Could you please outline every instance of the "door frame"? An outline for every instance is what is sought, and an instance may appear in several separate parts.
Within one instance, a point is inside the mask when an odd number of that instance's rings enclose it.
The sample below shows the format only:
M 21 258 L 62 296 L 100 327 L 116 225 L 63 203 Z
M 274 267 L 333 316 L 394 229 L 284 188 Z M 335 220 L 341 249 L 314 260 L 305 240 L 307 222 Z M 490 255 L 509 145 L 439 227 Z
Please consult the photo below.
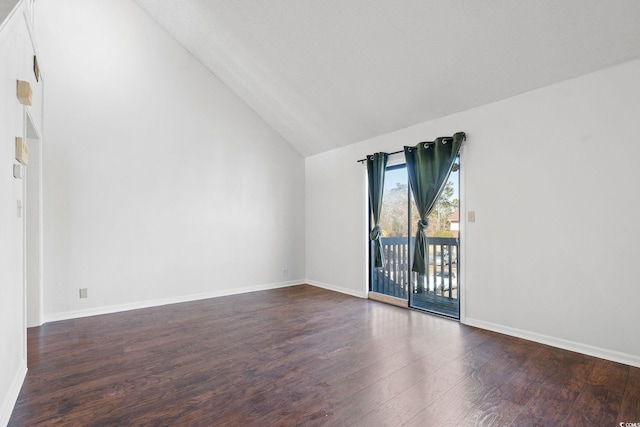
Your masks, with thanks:
M 459 210 L 460 214 L 459 223 L 458 269 L 457 273 L 459 306 L 459 318 L 454 320 L 466 325 L 466 230 L 467 214 L 466 191 L 466 172 L 463 166 L 464 158 L 465 146 L 463 143 L 458 154 L 459 166 Z M 368 185 L 367 172 L 366 168 L 362 168 L 363 196 L 363 226 L 364 243 L 362 247 L 363 253 L 363 283 L 364 295 L 370 298 L 373 293 L 371 290 L 371 268 L 370 243 L 369 234 L 371 227 L 371 212 L 370 203 L 368 195 Z M 400 156 L 393 158 L 390 157 L 387 167 L 397 166 L 404 163 L 404 158 Z M 409 235 L 411 235 L 411 224 L 409 224 Z M 409 302 L 409 296 L 406 307 L 410 309 Z M 371 299 L 384 300 L 376 297 Z
M 24 111 L 24 132 L 30 151 L 30 166 L 26 166 L 25 178 L 23 182 L 23 226 L 24 230 L 23 237 L 23 271 L 24 289 L 25 335 L 27 327 L 40 326 L 44 323 L 43 304 L 43 243 L 42 174 L 43 170 L 42 139 L 30 113 L 25 106 Z
M 459 310 L 459 320 L 461 324 L 466 324 L 466 268 L 467 264 L 466 259 L 466 214 L 467 210 L 466 201 L 466 176 L 465 167 L 463 167 L 465 144 L 462 144 L 458 155 L 459 161 L 459 221 L 458 274 Z

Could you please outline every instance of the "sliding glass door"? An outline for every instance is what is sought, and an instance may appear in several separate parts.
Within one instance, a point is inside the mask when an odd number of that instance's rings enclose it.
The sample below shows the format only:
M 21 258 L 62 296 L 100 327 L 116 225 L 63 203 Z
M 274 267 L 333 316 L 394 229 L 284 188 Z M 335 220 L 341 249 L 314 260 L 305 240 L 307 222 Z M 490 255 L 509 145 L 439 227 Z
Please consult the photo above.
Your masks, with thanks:
M 380 225 L 382 232 L 381 242 L 386 262 L 384 268 L 380 269 L 373 268 L 373 242 L 370 243 L 371 271 L 370 277 L 371 281 L 370 290 L 385 295 L 406 300 L 408 298 L 410 278 L 410 252 L 408 247 L 409 225 L 409 201 L 408 180 L 405 165 L 388 166 L 385 176 L 385 185 L 381 212 Z
M 405 164 L 388 167 L 386 172 L 381 221 L 382 236 L 381 241 L 386 261 L 385 267 L 381 269 L 370 268 L 370 290 L 384 295 L 407 300 L 410 307 L 459 319 L 459 294 L 458 283 L 459 261 L 459 161 L 457 161 L 445 187 L 429 218 L 429 226 L 427 230 L 429 249 L 429 267 L 427 275 L 419 275 L 411 270 L 416 225 L 419 219 L 409 189 Z

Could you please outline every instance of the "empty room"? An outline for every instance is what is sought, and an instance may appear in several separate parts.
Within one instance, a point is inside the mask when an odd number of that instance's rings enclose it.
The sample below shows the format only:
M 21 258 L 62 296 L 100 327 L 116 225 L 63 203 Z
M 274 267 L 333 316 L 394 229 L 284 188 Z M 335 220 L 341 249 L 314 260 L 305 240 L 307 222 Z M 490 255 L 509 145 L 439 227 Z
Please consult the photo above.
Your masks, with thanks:
M 640 92 L 640 5 L 636 0 L 507 2 L 503 1 L 362 0 L 328 1 L 296 0 L 0 0 L 0 426 L 295 426 L 640 425 L 640 335 L 637 330 L 640 298 L 639 224 Z

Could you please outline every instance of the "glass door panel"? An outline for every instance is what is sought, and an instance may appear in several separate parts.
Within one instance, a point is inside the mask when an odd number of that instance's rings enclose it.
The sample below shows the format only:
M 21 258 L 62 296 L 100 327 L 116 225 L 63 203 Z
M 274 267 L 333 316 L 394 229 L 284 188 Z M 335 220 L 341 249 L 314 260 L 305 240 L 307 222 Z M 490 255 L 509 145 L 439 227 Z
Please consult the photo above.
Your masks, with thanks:
M 412 272 L 412 290 L 409 300 L 410 307 L 420 309 L 455 318 L 459 318 L 458 268 L 459 261 L 459 158 L 429 218 L 429 226 L 427 231 L 429 250 L 429 267 L 428 274 L 422 275 Z M 412 203 L 412 209 L 415 213 L 415 203 Z M 416 218 L 414 223 L 418 223 Z
M 386 171 L 382 210 L 380 224 L 382 231 L 381 242 L 386 262 L 384 268 L 379 269 L 373 268 L 374 243 L 370 242 L 370 291 L 407 300 L 410 307 L 459 319 L 458 269 L 459 255 L 459 158 L 444 189 L 429 218 L 429 226 L 427 230 L 429 249 L 429 273 L 421 276 L 411 271 L 415 241 L 414 231 L 419 219 L 418 213 L 409 188 L 406 168 L 404 164 L 388 167 Z
M 409 226 L 408 222 L 409 214 L 409 201 L 408 180 L 405 165 L 387 167 L 385 178 L 385 184 L 381 214 L 380 224 L 382 231 L 381 242 L 386 262 L 385 267 L 381 269 L 371 268 L 370 281 L 370 287 L 371 291 L 398 298 L 408 299 L 410 276 L 410 254 L 408 246 Z M 371 242 L 370 255 L 370 265 L 373 266 L 373 245 Z

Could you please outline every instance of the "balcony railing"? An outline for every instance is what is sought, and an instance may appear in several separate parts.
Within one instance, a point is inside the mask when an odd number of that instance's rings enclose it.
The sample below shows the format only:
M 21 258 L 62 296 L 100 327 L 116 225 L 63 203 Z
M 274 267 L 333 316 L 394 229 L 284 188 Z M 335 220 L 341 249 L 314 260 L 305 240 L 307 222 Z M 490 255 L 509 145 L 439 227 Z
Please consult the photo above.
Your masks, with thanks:
M 430 296 L 453 300 L 458 300 L 458 262 L 459 246 L 457 238 L 440 238 L 428 237 L 429 253 L 429 270 L 427 275 L 419 275 L 410 271 L 415 237 L 387 237 L 381 240 L 386 262 L 384 269 L 372 269 L 371 286 L 372 291 L 399 298 L 408 299 L 409 290 L 414 295 L 416 299 L 420 299 L 420 294 L 425 294 L 424 297 Z

